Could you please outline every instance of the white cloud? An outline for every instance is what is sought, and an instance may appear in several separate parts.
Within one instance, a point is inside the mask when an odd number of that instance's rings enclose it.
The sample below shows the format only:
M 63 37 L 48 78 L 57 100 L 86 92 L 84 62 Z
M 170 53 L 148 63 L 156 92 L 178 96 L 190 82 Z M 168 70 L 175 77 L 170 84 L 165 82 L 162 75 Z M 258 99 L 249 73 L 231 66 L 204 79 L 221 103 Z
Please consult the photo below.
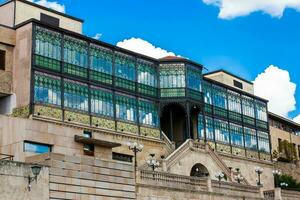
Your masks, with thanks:
M 280 115 L 284 117 L 288 117 L 288 112 L 296 110 L 296 102 L 295 98 L 296 84 L 291 82 L 289 72 L 272 65 L 270 65 L 265 71 L 257 76 L 254 82 L 254 91 L 255 95 L 268 99 L 269 101 L 268 107 L 270 111 Z
M 98 33 L 93 37 L 93 38 L 97 40 L 99 40 L 101 38 L 102 34 Z
M 300 114 L 293 119 L 295 122 L 300 124 Z
M 55 10 L 62 13 L 65 13 L 65 5 L 59 4 L 59 3 L 55 1 L 51 2 L 46 0 L 37 0 L 39 1 L 33 0 L 26 0 L 32 2 L 45 7 Z
M 143 40 L 144 39 L 137 38 L 131 37 L 133 38 L 123 40 L 123 41 L 117 43 L 117 46 L 133 51 L 138 53 L 146 55 L 150 57 L 157 58 L 155 59 L 161 58 L 167 56 L 174 56 L 176 55 L 172 52 L 169 52 L 161 48 L 155 46 L 147 41 Z
M 231 19 L 242 16 L 246 16 L 254 12 L 260 11 L 267 14 L 271 15 L 273 17 L 278 17 L 278 18 L 282 17 L 285 10 L 289 8 L 294 9 L 300 12 L 300 0 L 202 0 L 205 4 L 209 5 L 213 5 L 219 7 L 220 11 L 218 17 L 222 19 Z

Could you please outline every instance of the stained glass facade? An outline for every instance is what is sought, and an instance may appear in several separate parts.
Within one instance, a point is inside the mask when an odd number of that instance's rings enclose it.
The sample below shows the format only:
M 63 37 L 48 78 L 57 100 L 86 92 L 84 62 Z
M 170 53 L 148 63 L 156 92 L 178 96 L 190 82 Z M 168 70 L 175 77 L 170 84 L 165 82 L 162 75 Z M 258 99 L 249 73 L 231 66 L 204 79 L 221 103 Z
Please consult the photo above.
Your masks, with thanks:
M 57 32 L 35 25 L 33 59 L 34 74 L 33 81 L 33 104 L 41 104 L 48 106 L 60 107 L 62 111 L 69 110 L 90 116 L 90 122 L 94 116 L 98 119 L 112 120 L 115 124 L 119 121 L 133 125 L 160 129 L 160 122 L 159 113 L 161 100 L 184 100 L 195 103 L 200 109 L 200 114 L 195 119 L 198 123 L 196 129 L 198 138 L 215 143 L 264 152 L 270 152 L 268 131 L 267 102 L 253 96 L 204 78 L 202 74 L 202 68 L 190 62 L 181 61 L 171 62 L 166 62 L 145 57 L 104 44 L 62 32 Z M 108 124 L 109 129 L 115 125 Z

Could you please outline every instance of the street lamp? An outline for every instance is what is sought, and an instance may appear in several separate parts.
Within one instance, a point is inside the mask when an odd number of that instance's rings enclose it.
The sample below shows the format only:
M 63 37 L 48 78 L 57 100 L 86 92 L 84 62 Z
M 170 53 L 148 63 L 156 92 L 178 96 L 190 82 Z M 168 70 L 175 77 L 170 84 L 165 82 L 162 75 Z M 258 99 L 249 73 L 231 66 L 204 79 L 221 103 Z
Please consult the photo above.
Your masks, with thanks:
M 281 171 L 276 169 L 277 170 L 273 170 L 272 173 L 274 177 L 274 182 L 275 188 L 278 187 L 279 176 L 281 175 Z
M 215 174 L 215 176 L 218 180 L 219 182 L 219 186 L 220 188 L 221 180 L 225 178 L 225 176 L 223 172 L 217 172 L 219 173 Z
M 243 182 L 244 178 L 241 174 L 239 174 L 235 176 L 234 179 L 239 183 L 241 183 L 242 180 Z
M 31 191 L 31 184 L 34 180 L 37 181 L 37 178 L 40 173 L 41 169 L 41 166 L 33 165 L 35 166 L 31 166 L 31 170 L 33 175 L 35 176 L 33 177 L 32 178 L 29 174 L 28 179 L 28 190 Z
M 127 147 L 128 145 L 129 150 L 133 151 L 134 155 L 134 167 L 135 177 L 136 179 L 136 175 L 137 161 L 137 153 L 142 151 L 144 146 L 143 145 L 136 142 L 129 142 L 131 141 L 127 142 Z
M 256 167 L 255 169 L 255 173 L 256 172 L 258 176 L 258 180 L 257 185 L 260 186 L 261 186 L 261 179 L 260 181 L 261 178 L 260 177 L 263 172 L 263 169 L 259 167 Z
M 154 158 L 155 154 L 150 154 L 150 156 L 151 156 L 149 160 L 147 160 L 147 163 L 149 167 L 151 167 L 152 170 L 155 171 L 155 169 L 159 167 L 160 165 L 159 161 L 158 161 Z
M 282 182 L 280 184 L 281 187 L 288 187 L 288 183 Z

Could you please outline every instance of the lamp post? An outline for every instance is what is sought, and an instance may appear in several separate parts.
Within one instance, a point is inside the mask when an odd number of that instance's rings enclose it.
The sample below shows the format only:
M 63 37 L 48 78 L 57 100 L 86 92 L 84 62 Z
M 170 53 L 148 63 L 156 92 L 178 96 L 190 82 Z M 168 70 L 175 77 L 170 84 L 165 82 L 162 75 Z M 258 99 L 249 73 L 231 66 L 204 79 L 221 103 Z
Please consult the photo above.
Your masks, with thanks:
M 223 172 L 219 172 L 214 176 L 218 179 L 219 183 L 219 188 L 221 184 L 221 181 L 225 176 Z
M 263 169 L 259 167 L 256 167 L 255 169 L 255 173 L 256 172 L 258 176 L 258 180 L 257 185 L 260 186 L 262 185 L 261 182 L 260 178 L 261 179 L 260 177 L 263 172 Z
M 134 171 L 135 177 L 136 179 L 136 175 L 137 161 L 137 153 L 142 151 L 144 146 L 143 145 L 136 142 L 128 142 L 127 145 L 129 149 L 129 150 L 133 151 L 134 155 Z
M 279 176 L 281 175 L 281 171 L 276 169 L 277 170 L 273 170 L 272 173 L 274 177 L 274 182 L 275 188 L 278 187 Z
M 284 182 L 281 182 L 280 185 L 282 187 L 288 187 L 288 183 Z
M 41 166 L 33 165 L 35 166 L 31 166 L 31 171 L 34 176 L 35 177 L 31 177 L 29 174 L 28 179 L 28 190 L 31 191 L 31 184 L 34 180 L 37 181 L 37 178 L 40 173 L 41 169 Z
M 155 171 L 155 169 L 159 167 L 160 165 L 160 163 L 154 158 L 155 154 L 150 154 L 150 159 L 148 160 L 147 161 L 148 166 L 151 167 L 152 170 Z
M 241 174 L 239 174 L 235 176 L 234 179 L 239 183 L 241 183 L 242 180 L 243 182 L 244 178 Z

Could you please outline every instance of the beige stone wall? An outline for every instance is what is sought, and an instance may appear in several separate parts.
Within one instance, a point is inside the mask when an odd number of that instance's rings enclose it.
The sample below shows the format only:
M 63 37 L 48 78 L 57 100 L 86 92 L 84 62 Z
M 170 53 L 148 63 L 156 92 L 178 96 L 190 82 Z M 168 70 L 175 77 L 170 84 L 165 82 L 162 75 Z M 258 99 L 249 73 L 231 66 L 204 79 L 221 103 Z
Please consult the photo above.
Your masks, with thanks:
M 12 77 L 13 59 L 13 47 L 11 46 L 5 45 L 0 43 L 0 50 L 2 50 L 6 52 L 5 55 L 5 70 L 0 70 L 0 94 L 6 95 L 7 94 L 12 94 Z M 0 36 L 1 38 L 1 34 Z
M 86 200 L 97 199 L 109 200 L 116 199 L 135 199 L 135 183 L 133 170 L 133 166 L 127 163 L 101 159 L 99 159 L 87 156 L 72 156 L 60 154 L 55 154 L 51 153 L 27 158 L 27 161 L 34 162 L 44 163 L 50 166 L 50 199 L 65 199 L 69 200 L 80 199 L 88 199 Z
M 29 164 L 22 163 L 10 161 L 0 161 L 0 200 L 49 200 L 49 169 L 46 167 L 42 167 L 41 171 L 37 178 L 37 182 L 35 181 L 31 183 L 31 191 L 28 190 L 28 176 L 34 177 L 31 171 L 31 165 Z
M 14 50 L 14 54 L 13 77 L 13 91 L 16 95 L 16 107 L 20 107 L 29 105 L 30 101 L 30 95 L 31 63 L 32 41 L 32 23 L 23 26 L 16 30 L 16 45 Z
M 251 94 L 254 94 L 254 90 L 253 85 L 246 82 L 240 79 L 234 77 L 230 75 L 223 72 L 219 72 L 217 73 L 206 75 L 204 76 L 206 77 L 219 82 L 233 87 L 237 89 L 241 90 L 241 89 L 234 86 L 233 81 L 234 80 L 236 80 L 242 83 L 243 85 L 243 91 L 247 92 Z
M 299 160 L 299 154 L 298 145 L 300 145 L 300 136 L 295 135 L 283 130 L 270 126 L 270 130 L 271 140 L 272 148 L 273 152 L 275 149 L 278 153 L 278 141 L 279 137 L 282 141 L 285 140 L 286 140 L 291 143 L 295 143 L 296 145 L 297 160 Z
M 259 167 L 263 169 L 263 172 L 261 176 L 261 180 L 264 189 L 270 189 L 274 188 L 274 181 L 272 171 L 274 168 L 273 164 L 269 162 L 260 161 L 256 160 L 252 160 L 245 158 L 241 158 L 229 155 L 225 157 L 223 154 L 222 158 L 228 167 L 233 167 L 231 168 L 235 171 L 236 168 L 239 168 L 242 174 L 247 180 L 251 185 L 256 185 L 257 183 L 258 178 L 256 173 L 255 172 L 255 167 Z
M 15 26 L 14 25 L 14 8 L 15 2 L 13 1 L 9 3 L 0 7 L 0 24 L 5 25 L 11 27 Z
M 56 18 L 60 19 L 60 27 L 74 32 L 81 33 L 82 33 L 82 22 L 77 21 L 70 18 L 65 17 L 45 10 L 25 3 L 20 1 L 16 1 L 16 15 L 15 24 L 17 25 L 32 18 L 39 20 L 40 20 L 40 13 L 43 13 Z
M 14 46 L 16 43 L 16 31 L 13 29 L 8 28 L 0 26 L 0 41 L 1 43 Z M 1 10 L 0 12 L 1 14 Z
M 95 139 L 97 139 L 114 142 L 121 143 L 121 147 L 114 148 L 112 151 L 125 154 L 133 155 L 133 152 L 129 150 L 126 144 L 129 141 L 136 141 L 144 145 L 144 148 L 142 152 L 138 154 L 138 165 L 143 165 L 149 157 L 149 153 L 155 153 L 159 160 L 161 155 L 167 155 L 167 150 L 163 142 L 158 140 L 148 139 L 145 137 L 140 137 L 118 133 L 111 131 L 102 131 L 90 129 L 87 127 L 66 125 L 37 120 L 17 118 L 4 116 L 0 116 L 0 153 L 3 153 L 15 155 L 15 160 L 21 161 L 25 161 L 25 157 L 33 155 L 32 153 L 23 153 L 23 140 L 53 145 L 52 152 L 55 153 L 62 153 L 68 155 L 83 155 L 83 144 L 74 141 L 74 135 L 83 135 L 83 131 L 87 129 L 91 130 Z M 96 146 L 95 149 L 95 156 L 101 158 L 111 159 L 112 154 L 110 150 Z

